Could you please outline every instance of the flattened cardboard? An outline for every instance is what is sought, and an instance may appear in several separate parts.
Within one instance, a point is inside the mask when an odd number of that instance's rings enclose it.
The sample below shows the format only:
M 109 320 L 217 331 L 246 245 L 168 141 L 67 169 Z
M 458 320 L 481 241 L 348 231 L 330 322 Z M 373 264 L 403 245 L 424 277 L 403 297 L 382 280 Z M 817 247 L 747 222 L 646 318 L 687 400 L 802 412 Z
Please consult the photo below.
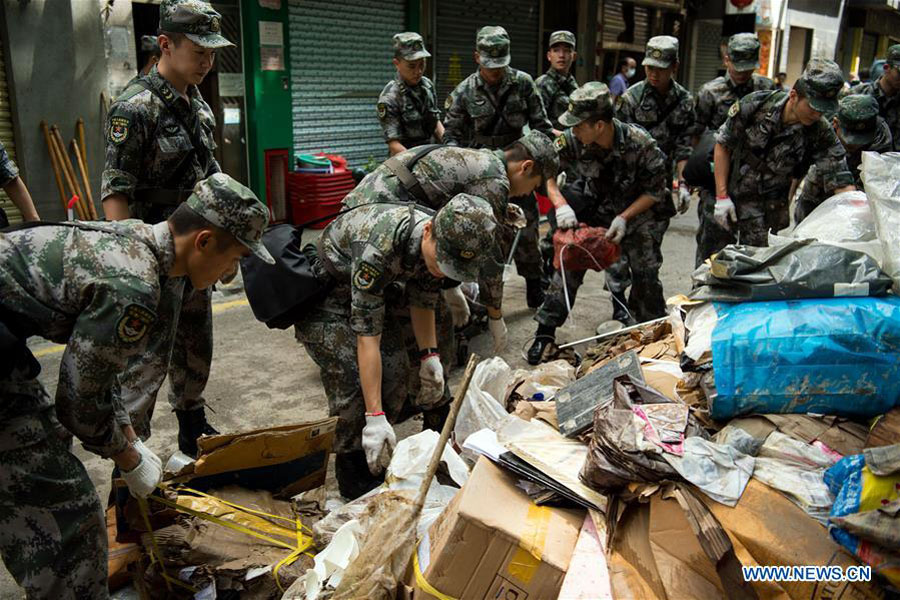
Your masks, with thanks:
M 456 598 L 476 599 L 515 598 L 522 600 L 534 600 L 557 597 L 583 523 L 585 511 L 537 507 L 515 485 L 516 479 L 482 457 L 476 465 L 467 482 L 420 544 L 418 555 L 425 581 L 443 594 Z M 419 600 L 435 598 L 420 587 L 413 577 L 407 584 L 414 588 L 414 599 Z

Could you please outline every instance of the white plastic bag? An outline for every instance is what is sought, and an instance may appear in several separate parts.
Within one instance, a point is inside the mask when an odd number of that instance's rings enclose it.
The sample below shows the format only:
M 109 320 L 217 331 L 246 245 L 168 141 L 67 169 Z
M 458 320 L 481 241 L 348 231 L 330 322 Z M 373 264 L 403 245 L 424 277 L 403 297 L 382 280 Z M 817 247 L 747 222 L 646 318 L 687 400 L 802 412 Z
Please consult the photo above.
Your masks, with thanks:
M 484 428 L 489 428 L 495 431 L 512 417 L 505 411 L 505 398 L 506 390 L 512 376 L 512 372 L 508 364 L 499 356 L 483 361 L 477 365 L 459 413 L 454 430 L 456 442 L 461 447 L 469 435 Z
M 873 211 L 876 230 L 881 243 L 884 257 L 882 267 L 894 280 L 894 290 L 900 289 L 900 153 L 896 152 L 882 153 L 862 152 L 862 179 Z
M 557 391 L 575 380 L 575 368 L 565 360 L 556 360 L 547 363 L 543 363 L 530 370 L 518 369 L 514 372 L 511 378 L 511 387 L 516 387 L 517 393 L 527 399 L 538 393 L 544 394 L 544 400 L 549 400 L 555 395 Z

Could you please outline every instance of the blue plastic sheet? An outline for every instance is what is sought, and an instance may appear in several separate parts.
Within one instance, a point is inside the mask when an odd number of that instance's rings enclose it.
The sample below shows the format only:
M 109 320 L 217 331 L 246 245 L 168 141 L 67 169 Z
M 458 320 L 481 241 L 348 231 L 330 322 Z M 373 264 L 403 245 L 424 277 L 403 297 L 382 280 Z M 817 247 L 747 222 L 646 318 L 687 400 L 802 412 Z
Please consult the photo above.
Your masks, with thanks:
M 881 414 L 900 404 L 900 298 L 889 296 L 881 298 L 847 298 L 715 304 L 719 318 L 712 335 L 712 351 L 717 395 L 711 406 L 711 418 L 722 419 L 753 413 L 818 413 L 846 416 L 869 417 Z

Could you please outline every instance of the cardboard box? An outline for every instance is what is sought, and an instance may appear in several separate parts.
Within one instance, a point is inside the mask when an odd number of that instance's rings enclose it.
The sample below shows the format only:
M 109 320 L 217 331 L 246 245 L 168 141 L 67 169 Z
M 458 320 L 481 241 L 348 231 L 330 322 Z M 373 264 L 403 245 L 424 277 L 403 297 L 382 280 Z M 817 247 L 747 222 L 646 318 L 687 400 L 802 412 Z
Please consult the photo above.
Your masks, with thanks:
M 531 502 L 525 493 L 515 486 L 517 480 L 482 456 L 465 485 L 420 543 L 417 550 L 418 578 L 414 567 L 408 581 L 414 590 L 413 598 L 420 600 L 437 598 L 425 590 L 432 589 L 452 598 L 479 599 L 513 598 L 520 600 L 557 598 L 584 520 L 585 511 L 538 507 Z

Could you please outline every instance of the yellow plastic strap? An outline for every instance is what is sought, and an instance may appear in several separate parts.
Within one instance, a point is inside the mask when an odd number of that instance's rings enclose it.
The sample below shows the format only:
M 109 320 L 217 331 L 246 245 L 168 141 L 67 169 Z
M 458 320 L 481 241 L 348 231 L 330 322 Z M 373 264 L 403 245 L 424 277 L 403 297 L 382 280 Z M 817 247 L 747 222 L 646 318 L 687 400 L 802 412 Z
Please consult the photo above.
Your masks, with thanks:
M 292 525 L 297 525 L 303 529 L 309 529 L 293 518 L 276 515 L 253 509 L 216 497 L 195 489 L 186 487 L 179 487 L 176 491 L 190 493 L 202 497 L 208 498 L 225 505 L 242 511 L 247 513 L 278 520 L 286 521 Z
M 420 567 L 418 557 L 418 546 L 413 556 L 414 560 L 414 572 L 417 585 L 425 592 L 441 600 L 458 600 L 451 596 L 444 594 L 433 587 L 425 578 Z
M 526 519 L 526 527 L 520 539 L 518 548 L 511 559 L 507 570 L 509 574 L 526 584 L 530 583 L 540 565 L 552 510 L 545 506 L 530 505 Z

